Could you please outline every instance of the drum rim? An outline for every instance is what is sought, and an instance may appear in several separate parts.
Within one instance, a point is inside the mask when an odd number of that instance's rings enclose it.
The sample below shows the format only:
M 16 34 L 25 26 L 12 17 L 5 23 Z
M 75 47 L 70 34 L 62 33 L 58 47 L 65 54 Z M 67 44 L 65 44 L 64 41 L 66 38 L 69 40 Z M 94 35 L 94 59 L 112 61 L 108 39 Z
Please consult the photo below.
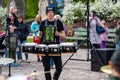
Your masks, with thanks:
M 75 43 L 71 43 L 67 42 L 69 43 L 60 43 L 60 46 L 75 46 Z
M 34 47 L 39 48 L 41 48 L 39 47 L 44 48 L 48 46 L 44 44 L 43 44 L 39 44 Z
M 22 46 L 35 46 L 37 44 L 35 43 L 26 43 L 22 44 Z
M 51 44 L 46 47 L 50 48 L 59 48 L 61 46 L 58 44 Z

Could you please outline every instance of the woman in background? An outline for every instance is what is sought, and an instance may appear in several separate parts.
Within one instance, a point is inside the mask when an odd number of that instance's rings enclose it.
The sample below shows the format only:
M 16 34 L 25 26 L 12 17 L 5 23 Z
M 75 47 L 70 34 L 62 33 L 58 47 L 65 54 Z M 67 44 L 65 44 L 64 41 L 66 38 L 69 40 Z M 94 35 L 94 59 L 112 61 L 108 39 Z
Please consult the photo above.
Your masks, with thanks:
M 119 49 L 120 47 L 120 19 L 117 23 L 117 27 L 115 29 L 115 41 L 114 41 L 116 45 L 116 49 Z
M 90 35 L 89 34 L 91 44 L 96 48 L 99 48 L 100 47 L 101 39 L 99 34 L 97 34 L 96 29 L 96 25 L 100 25 L 100 23 L 101 25 L 100 20 L 97 16 L 97 15 L 95 11 L 91 11 L 90 16 L 89 20 L 90 18 L 89 22 L 90 20 L 90 27 L 89 31 Z
M 107 35 L 109 34 L 109 30 L 105 20 L 102 20 L 101 23 L 102 26 L 105 30 L 105 32 L 100 35 L 101 37 L 101 41 L 100 48 L 106 48 L 106 45 L 108 40 L 108 36 Z

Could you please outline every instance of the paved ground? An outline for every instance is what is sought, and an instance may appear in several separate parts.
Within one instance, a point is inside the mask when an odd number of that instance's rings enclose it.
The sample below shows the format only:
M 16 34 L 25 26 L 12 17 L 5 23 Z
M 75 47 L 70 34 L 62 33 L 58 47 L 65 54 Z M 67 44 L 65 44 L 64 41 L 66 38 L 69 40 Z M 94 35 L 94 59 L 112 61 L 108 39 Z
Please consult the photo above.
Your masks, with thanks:
M 108 80 L 108 75 L 104 73 L 91 71 L 91 62 L 89 61 L 77 61 L 69 60 L 67 64 L 63 67 L 63 70 L 60 76 L 60 79 L 58 80 Z M 43 67 L 41 62 L 38 63 L 35 55 L 33 54 L 29 54 L 29 56 L 31 63 L 26 63 L 24 62 L 19 64 L 19 67 L 12 67 L 12 71 L 11 74 L 14 75 L 19 74 L 23 74 L 28 75 L 34 73 L 34 70 L 38 71 L 36 72 L 37 74 L 36 76 L 37 80 L 45 80 L 43 72 Z M 86 60 L 86 49 L 79 49 L 77 52 L 72 58 L 78 59 L 82 59 Z M 63 63 L 68 59 L 71 54 L 62 54 L 62 57 Z M 7 75 L 8 73 L 8 67 L 4 66 L 2 68 L 2 74 Z M 31 80 L 35 80 L 35 75 L 31 76 L 30 75 Z M 52 74 L 54 73 L 54 69 L 51 69 Z M 24 57 L 24 54 L 23 55 Z

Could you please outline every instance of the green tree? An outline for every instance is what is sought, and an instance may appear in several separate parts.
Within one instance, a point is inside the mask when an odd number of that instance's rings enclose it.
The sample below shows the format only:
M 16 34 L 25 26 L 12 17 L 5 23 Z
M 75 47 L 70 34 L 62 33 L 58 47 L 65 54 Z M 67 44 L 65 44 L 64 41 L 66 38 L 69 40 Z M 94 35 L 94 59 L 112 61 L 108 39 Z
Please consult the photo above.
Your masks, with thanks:
M 27 7 L 26 8 L 26 19 L 31 19 L 35 18 L 36 14 L 38 14 L 38 6 L 39 0 L 27 0 L 26 3 Z

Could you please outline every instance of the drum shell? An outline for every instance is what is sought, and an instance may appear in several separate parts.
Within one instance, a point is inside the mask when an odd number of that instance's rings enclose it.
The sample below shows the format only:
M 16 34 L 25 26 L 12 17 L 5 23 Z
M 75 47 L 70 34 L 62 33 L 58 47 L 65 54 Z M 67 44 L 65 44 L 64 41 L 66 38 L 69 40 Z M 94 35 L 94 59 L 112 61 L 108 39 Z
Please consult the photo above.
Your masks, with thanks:
M 61 52 L 65 53 L 66 52 L 76 52 L 76 46 L 61 46 Z
M 60 47 L 58 48 L 48 48 L 48 54 L 61 54 L 61 50 Z
M 70 52 L 76 52 L 77 50 L 77 45 L 74 43 L 69 43 L 65 42 L 60 44 L 61 48 L 61 52 L 63 53 Z
M 47 53 L 50 54 L 61 54 L 61 50 L 59 45 L 53 45 L 55 44 L 51 45 L 48 45 L 47 48 Z
M 45 54 L 46 52 L 46 45 L 44 44 L 39 44 L 35 46 L 35 50 L 36 54 Z
M 22 46 L 22 52 L 35 53 L 35 46 Z

